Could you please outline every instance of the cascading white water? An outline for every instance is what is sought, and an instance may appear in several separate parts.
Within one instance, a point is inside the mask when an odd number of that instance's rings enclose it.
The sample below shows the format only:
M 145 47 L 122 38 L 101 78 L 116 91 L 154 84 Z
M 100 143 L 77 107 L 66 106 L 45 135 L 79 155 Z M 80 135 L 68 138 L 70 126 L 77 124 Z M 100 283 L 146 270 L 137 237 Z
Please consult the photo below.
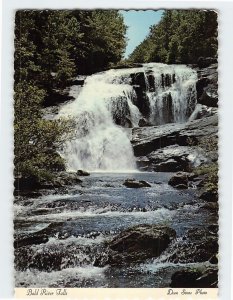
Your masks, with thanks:
M 115 112 L 117 117 L 121 118 L 120 114 L 123 113 L 125 104 L 130 103 L 130 94 L 131 90 L 129 85 L 123 83 L 111 82 L 116 78 L 110 75 L 114 72 L 105 72 L 89 76 L 81 92 L 75 101 L 62 107 L 59 116 L 70 116 L 75 118 L 76 126 L 76 138 L 66 142 L 62 150 L 62 154 L 65 158 L 69 168 L 74 170 L 81 169 L 86 169 L 91 171 L 100 170 L 136 170 L 134 157 L 130 141 L 126 131 L 122 128 L 114 123 L 112 114 Z M 131 105 L 131 109 L 136 115 L 138 110 L 135 106 Z
M 184 65 L 170 65 L 149 63 L 151 64 L 146 64 L 146 72 L 148 77 L 151 76 L 152 80 L 150 80 L 149 87 L 147 93 L 150 104 L 150 115 L 149 119 L 151 124 L 155 125 L 159 125 L 167 123 L 182 123 L 187 121 L 195 108 L 196 102 L 196 87 L 197 75 L 196 71 Z
M 61 152 L 66 160 L 69 170 L 86 169 L 92 171 L 98 170 L 119 171 L 136 169 L 135 161 L 131 144 L 125 127 L 134 127 L 139 126 L 141 120 L 146 119 L 149 124 L 158 125 L 170 122 L 182 122 L 187 121 L 195 106 L 196 100 L 196 91 L 195 87 L 196 77 L 196 72 L 186 66 L 180 65 L 170 65 L 151 63 L 140 68 L 111 70 L 89 76 L 86 80 L 84 85 L 76 100 L 63 106 L 60 111 L 58 117 L 70 117 L 74 118 L 76 124 L 75 133 L 75 138 L 66 141 Z M 136 79 L 140 77 L 143 74 L 144 85 Z

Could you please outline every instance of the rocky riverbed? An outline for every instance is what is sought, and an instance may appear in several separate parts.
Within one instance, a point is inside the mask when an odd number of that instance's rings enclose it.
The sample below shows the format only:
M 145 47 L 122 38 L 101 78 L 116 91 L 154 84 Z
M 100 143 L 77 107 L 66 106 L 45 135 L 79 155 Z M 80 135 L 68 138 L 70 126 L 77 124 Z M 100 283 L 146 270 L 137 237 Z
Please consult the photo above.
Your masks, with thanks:
M 15 198 L 15 252 L 16 286 L 34 286 L 41 287 L 45 285 L 51 287 L 61 286 L 68 287 L 156 287 L 181 286 L 185 275 L 186 280 L 185 286 L 215 287 L 217 283 L 217 257 L 218 249 L 217 234 L 218 230 L 216 210 L 208 206 L 209 202 L 200 199 L 194 182 L 189 188 L 180 190 L 167 184 L 175 174 L 169 173 L 156 173 L 143 172 L 131 174 L 115 174 L 93 173 L 89 176 L 82 177 L 82 183 L 70 186 L 66 192 L 62 193 L 62 189 L 54 190 L 53 194 L 43 195 L 37 198 L 23 197 Z M 130 179 L 138 182 L 142 181 L 146 182 L 151 186 L 136 188 L 124 186 L 125 181 Z M 205 275 L 207 279 L 197 280 Z
M 95 115 L 96 109 L 85 115 L 79 114 L 77 125 L 87 124 L 85 134 L 79 133 L 77 141 L 68 142 L 64 155 L 72 166 L 81 165 L 80 170 L 58 172 L 53 179 L 39 182 L 32 178 L 16 178 L 15 185 L 14 217 L 15 237 L 15 278 L 17 287 L 176 287 L 217 287 L 218 281 L 218 194 L 216 190 L 216 180 L 211 180 L 216 171 L 218 158 L 217 149 L 218 120 L 217 111 L 217 64 L 201 68 L 193 67 L 198 74 L 184 67 L 173 68 L 159 65 L 158 69 L 170 74 L 162 73 L 157 79 L 154 64 L 139 67 L 133 74 L 131 70 L 119 70 L 121 77 L 113 71 L 90 78 L 89 85 L 101 83 L 100 92 L 97 96 L 102 97 L 102 87 L 109 83 L 109 76 L 113 78 L 111 84 L 120 95 L 120 105 L 113 102 L 113 117 L 102 104 L 99 111 L 100 115 Z M 82 170 L 83 166 L 108 167 L 118 168 L 119 162 L 122 169 L 132 168 L 130 172 L 89 172 Z M 163 116 L 158 117 L 151 107 L 152 104 L 160 105 L 155 101 L 156 85 L 168 107 L 162 107 Z M 80 102 L 86 104 L 79 84 L 72 87 L 71 94 L 75 96 L 80 95 Z M 177 113 L 179 103 L 190 105 L 187 110 L 182 110 L 182 119 Z M 176 100 L 172 115 L 167 115 L 167 108 L 171 110 L 171 96 Z M 47 118 L 54 118 L 54 111 L 50 108 L 47 112 Z M 182 90 L 180 99 L 172 85 Z M 72 106 L 68 106 L 63 112 L 71 111 Z M 152 115 L 156 117 L 154 123 L 150 121 Z M 125 131 L 115 124 L 127 127 Z M 100 126 L 98 122 L 103 119 L 105 123 Z M 194 109 L 194 94 L 197 102 Z M 176 69 L 176 75 L 171 74 Z

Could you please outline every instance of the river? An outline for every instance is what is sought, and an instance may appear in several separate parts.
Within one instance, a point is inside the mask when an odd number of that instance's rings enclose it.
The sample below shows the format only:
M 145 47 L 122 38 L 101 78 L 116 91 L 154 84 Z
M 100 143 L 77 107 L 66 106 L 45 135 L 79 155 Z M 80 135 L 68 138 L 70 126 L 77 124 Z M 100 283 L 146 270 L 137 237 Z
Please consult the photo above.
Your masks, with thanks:
M 173 174 L 166 172 L 138 172 L 136 165 L 136 160 L 131 142 L 131 129 L 135 127 L 187 122 L 196 109 L 196 94 L 195 83 L 197 79 L 196 72 L 187 66 L 157 64 L 151 63 L 139 68 L 106 71 L 89 76 L 82 88 L 72 87 L 71 92 L 76 99 L 62 106 L 57 117 L 62 118 L 71 117 L 75 122 L 75 135 L 64 143 L 58 150 L 67 163 L 67 170 L 74 171 L 78 169 L 88 170 L 91 176 L 83 177 L 81 184 L 71 186 L 62 192 L 58 188 L 35 199 L 27 197 L 15 199 L 14 207 L 15 215 L 14 221 L 15 231 L 15 287 L 169 287 L 173 272 L 187 268 L 206 268 L 212 265 L 208 260 L 194 260 L 175 257 L 179 248 L 185 244 L 194 252 L 195 245 L 189 239 L 188 232 L 193 229 L 201 230 L 217 223 L 216 215 L 201 207 L 195 184 L 189 185 L 188 189 L 178 190 L 167 184 Z M 152 224 L 168 226 L 176 230 L 176 237 L 162 254 L 156 258 L 149 258 L 142 262 L 130 263 L 126 261 L 118 265 L 111 265 L 102 263 L 108 255 L 107 244 L 122 231 L 139 224 Z M 134 189 L 123 185 L 125 179 L 133 179 L 147 181 L 151 187 Z

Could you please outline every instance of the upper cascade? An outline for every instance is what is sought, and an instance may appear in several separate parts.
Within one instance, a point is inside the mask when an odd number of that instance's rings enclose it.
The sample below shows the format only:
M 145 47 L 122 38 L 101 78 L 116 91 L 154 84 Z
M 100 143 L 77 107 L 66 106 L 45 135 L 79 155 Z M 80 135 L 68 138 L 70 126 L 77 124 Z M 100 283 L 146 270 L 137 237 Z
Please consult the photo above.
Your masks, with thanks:
M 129 137 L 125 127 L 132 127 L 152 125 L 159 125 L 174 122 L 184 122 L 188 120 L 195 108 L 196 102 L 196 86 L 197 75 L 195 71 L 184 65 L 169 65 L 157 63 L 148 63 L 139 68 L 121 69 L 113 69 L 92 75 L 86 78 L 85 83 L 81 91 L 73 102 L 64 105 L 59 112 L 59 117 L 71 117 L 76 121 L 75 138 L 66 142 L 61 152 L 65 158 L 70 169 L 74 169 L 83 168 L 91 171 L 98 170 L 131 170 L 135 169 L 135 161 Z

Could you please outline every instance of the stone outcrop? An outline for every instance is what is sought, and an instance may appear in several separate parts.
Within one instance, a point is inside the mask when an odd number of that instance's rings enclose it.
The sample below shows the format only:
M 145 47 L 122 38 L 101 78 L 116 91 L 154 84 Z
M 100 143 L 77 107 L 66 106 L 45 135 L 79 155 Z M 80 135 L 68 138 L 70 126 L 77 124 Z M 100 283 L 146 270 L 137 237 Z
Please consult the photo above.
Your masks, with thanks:
M 140 170 L 149 171 L 166 172 L 189 171 L 194 166 L 206 162 L 210 159 L 206 157 L 205 152 L 200 147 L 182 146 L 176 144 L 169 146 L 153 151 L 145 156 L 141 156 L 137 158 L 137 166 Z
M 21 196 L 31 198 L 36 198 L 42 196 L 43 194 L 37 190 L 52 190 L 67 187 L 65 186 L 75 185 L 79 185 L 83 182 L 75 172 L 71 172 L 61 171 L 56 174 L 56 177 L 50 180 L 43 180 L 39 181 L 38 178 L 32 176 L 28 177 L 15 177 L 15 180 L 14 184 L 15 188 L 14 193 L 15 196 Z
M 205 188 L 200 194 L 199 197 L 201 199 L 208 202 L 217 202 L 218 200 L 218 196 L 217 192 L 214 191 L 209 189 L 206 190 Z
M 56 223 L 52 223 L 47 227 L 46 228 L 34 233 L 30 233 L 22 235 L 16 236 L 15 237 L 14 243 L 14 247 L 17 248 L 25 246 L 30 245 L 42 244 L 48 242 L 50 236 L 52 236 L 58 232 L 61 228 L 63 224 L 63 222 L 54 222 Z
M 168 182 L 168 184 L 176 188 L 183 189 L 187 189 L 188 187 L 188 174 L 184 172 L 178 172 L 178 173 L 172 176 Z
M 204 138 L 212 137 L 217 138 L 218 128 L 218 119 L 217 115 L 204 118 L 192 121 L 182 124 L 175 123 L 149 127 L 135 128 L 132 131 L 132 137 L 131 142 L 133 147 L 134 153 L 137 158 L 137 164 L 140 170 L 175 172 L 173 171 L 189 171 L 193 166 L 197 166 L 206 163 L 217 160 L 217 153 L 208 153 L 199 146 Z
M 147 182 L 143 180 L 137 181 L 134 179 L 126 179 L 124 183 L 122 184 L 129 188 L 136 188 L 151 187 L 151 185 Z
M 217 269 L 209 268 L 208 269 L 204 271 L 198 270 L 193 270 L 189 269 L 175 272 L 172 276 L 171 281 L 170 287 L 177 288 L 216 288 L 218 285 L 218 273 Z
M 118 235 L 111 241 L 110 241 L 108 246 L 111 251 L 109 256 L 108 263 L 115 265 L 139 261 L 142 261 L 148 258 L 157 257 L 167 248 L 170 243 L 176 236 L 176 232 L 172 229 L 168 227 L 164 226 L 150 225 L 139 225 L 125 230 Z
M 172 253 L 169 258 L 169 262 L 180 263 L 189 263 L 204 262 L 213 260 L 215 256 L 215 260 L 216 262 L 216 257 L 218 253 L 218 225 L 211 225 L 205 229 L 198 228 L 194 228 L 188 231 L 184 236 L 182 240 L 177 243 L 172 244 L 169 253 Z
M 213 65 L 199 69 L 197 69 L 198 76 L 198 80 L 196 84 L 197 96 L 197 102 L 204 105 L 211 107 L 217 107 L 218 105 L 218 81 L 217 64 L 211 64 Z
M 90 173 L 84 170 L 80 170 L 82 169 L 78 170 L 77 171 L 77 175 L 80 176 L 89 176 L 90 174 Z

